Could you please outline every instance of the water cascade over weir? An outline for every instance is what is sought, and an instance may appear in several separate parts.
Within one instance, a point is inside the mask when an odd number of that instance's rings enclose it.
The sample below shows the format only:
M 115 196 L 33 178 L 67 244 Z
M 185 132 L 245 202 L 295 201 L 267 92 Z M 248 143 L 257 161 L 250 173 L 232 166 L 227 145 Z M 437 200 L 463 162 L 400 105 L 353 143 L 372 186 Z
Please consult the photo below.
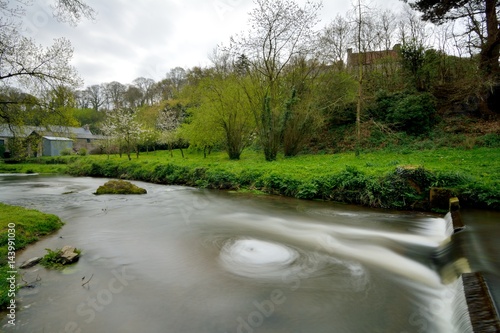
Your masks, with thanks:
M 458 198 L 450 198 L 450 210 L 445 217 L 447 234 L 453 237 L 453 241 L 448 243 L 442 244 L 436 252 L 435 262 L 441 269 L 441 275 L 444 282 L 456 279 L 451 283 L 455 292 L 453 301 L 454 311 L 453 318 L 459 332 L 489 333 L 500 332 L 500 322 L 498 312 L 493 301 L 486 282 L 481 272 L 472 272 L 466 257 L 467 251 L 463 245 L 462 231 L 466 228 L 462 220 Z

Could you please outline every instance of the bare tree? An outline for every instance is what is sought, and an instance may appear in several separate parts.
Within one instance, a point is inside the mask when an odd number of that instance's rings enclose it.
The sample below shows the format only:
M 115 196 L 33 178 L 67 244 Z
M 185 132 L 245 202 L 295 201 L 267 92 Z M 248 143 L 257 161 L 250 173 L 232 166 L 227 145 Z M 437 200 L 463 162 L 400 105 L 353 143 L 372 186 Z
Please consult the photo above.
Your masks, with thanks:
M 141 103 L 140 104 L 141 106 L 146 104 L 150 105 L 150 106 L 154 104 L 155 96 L 154 97 L 155 93 L 154 89 L 155 87 L 155 82 L 154 80 L 149 78 L 139 77 L 133 81 L 134 85 L 141 91 L 142 95 Z
M 323 60 L 330 64 L 334 65 L 334 68 L 341 70 L 344 68 L 344 61 L 347 49 L 351 41 L 352 25 L 346 18 L 338 14 L 333 21 L 325 27 L 321 33 L 320 42 L 320 46 Z
M 318 20 L 318 14 L 322 4 L 309 1 L 301 8 L 294 0 L 279 0 L 273 1 L 255 0 L 256 7 L 250 12 L 250 23 L 251 29 L 247 34 L 231 37 L 231 45 L 229 49 L 235 58 L 244 53 L 248 59 L 254 86 L 261 86 L 261 93 L 251 97 L 251 102 L 266 160 L 275 160 L 281 143 L 282 133 L 282 118 L 284 111 L 283 106 L 290 93 L 280 91 L 285 69 L 295 57 L 312 55 L 316 41 L 316 32 L 314 28 Z
M 22 19 L 26 12 L 27 6 L 31 5 L 33 1 L 17 1 L 13 4 L 8 1 L 0 1 L 0 88 L 13 87 L 21 88 L 33 95 L 40 97 L 45 92 L 62 85 L 76 89 L 82 82 L 75 69 L 70 63 L 73 53 L 73 49 L 69 41 L 64 38 L 56 39 L 50 47 L 43 47 L 37 44 L 34 40 L 23 35 Z M 62 21 L 76 24 L 83 16 L 92 19 L 97 15 L 93 9 L 80 0 L 56 0 L 55 5 L 55 16 Z M 19 100 L 3 99 L 0 102 L 0 118 L 5 120 L 13 105 L 18 104 Z
M 186 71 L 181 67 L 174 67 L 176 68 L 170 70 L 167 75 L 167 79 L 170 80 L 171 83 L 175 94 L 178 94 L 185 83 L 186 81 Z
M 116 81 L 109 83 L 105 83 L 103 86 L 108 105 L 108 109 L 116 109 L 121 108 L 124 104 L 124 99 L 126 90 L 126 86 Z
M 123 97 L 125 103 L 127 104 L 129 108 L 136 108 L 142 105 L 144 100 L 144 95 L 143 91 L 136 86 L 134 85 L 127 85 Z
M 105 93 L 102 85 L 93 85 L 88 87 L 87 87 L 84 92 L 92 109 L 96 110 L 94 111 L 99 111 L 102 106 L 104 105 L 105 101 Z
M 45 48 L 36 44 L 35 40 L 22 36 L 22 18 L 26 12 L 26 7 L 30 5 L 31 1 L 18 1 L 14 7 L 7 1 L 0 1 L 0 7 L 0 62 L 0 83 L 4 86 L 8 85 L 22 87 L 39 92 L 49 88 L 53 88 L 62 84 L 75 87 L 81 83 L 75 70 L 70 64 L 73 52 L 70 42 L 64 38 L 56 39 L 52 46 Z M 55 4 L 55 15 L 58 19 L 75 24 L 83 17 L 95 18 L 95 11 L 83 2 L 78 0 L 58 0 Z

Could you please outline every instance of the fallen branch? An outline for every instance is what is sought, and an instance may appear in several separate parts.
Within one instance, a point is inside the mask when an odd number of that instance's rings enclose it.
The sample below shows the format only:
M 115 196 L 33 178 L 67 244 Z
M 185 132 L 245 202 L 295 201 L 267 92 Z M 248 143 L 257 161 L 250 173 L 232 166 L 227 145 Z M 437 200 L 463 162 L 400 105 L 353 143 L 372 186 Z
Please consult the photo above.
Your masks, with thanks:
M 90 278 L 89 277 L 88 281 L 85 282 L 81 285 L 84 286 L 89 283 L 92 278 L 94 274 L 92 274 Z

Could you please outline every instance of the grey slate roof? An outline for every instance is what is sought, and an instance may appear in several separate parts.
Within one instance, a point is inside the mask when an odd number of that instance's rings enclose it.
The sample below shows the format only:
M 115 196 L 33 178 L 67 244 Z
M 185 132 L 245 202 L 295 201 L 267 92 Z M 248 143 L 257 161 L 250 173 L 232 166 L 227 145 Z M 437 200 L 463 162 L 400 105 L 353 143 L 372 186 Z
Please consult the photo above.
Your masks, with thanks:
M 0 124 L 0 137 L 5 137 L 7 138 L 16 136 L 19 137 L 26 137 L 35 132 L 41 136 L 66 137 L 73 137 L 77 139 L 101 139 L 102 136 L 92 134 L 91 131 L 82 127 L 70 127 L 49 125 L 47 126 L 10 126 L 7 124 Z

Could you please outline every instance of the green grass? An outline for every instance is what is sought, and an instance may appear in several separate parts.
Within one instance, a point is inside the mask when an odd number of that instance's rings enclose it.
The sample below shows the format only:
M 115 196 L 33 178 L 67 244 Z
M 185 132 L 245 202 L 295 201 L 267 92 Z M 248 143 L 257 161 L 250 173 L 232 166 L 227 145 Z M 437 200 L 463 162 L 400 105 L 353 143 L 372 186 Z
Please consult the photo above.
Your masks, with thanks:
M 140 155 L 139 159 L 127 160 L 116 155 L 112 155 L 109 160 L 103 155 L 96 155 L 85 157 L 90 161 L 113 164 L 117 162 L 124 168 L 131 167 L 138 165 L 152 172 L 156 166 L 170 163 L 180 167 L 220 169 L 237 174 L 251 170 L 255 172 L 268 173 L 277 172 L 283 175 L 304 179 L 310 179 L 318 176 L 341 172 L 348 167 L 353 167 L 370 176 L 379 176 L 393 170 L 398 166 L 421 166 L 434 172 L 453 172 L 466 174 L 485 182 L 500 181 L 500 149 L 479 148 L 470 150 L 456 149 L 444 149 L 413 151 L 398 153 L 386 151 L 378 151 L 371 153 L 362 153 L 358 158 L 352 153 L 347 153 L 316 155 L 301 155 L 291 158 L 278 157 L 277 161 L 269 162 L 265 161 L 262 153 L 248 150 L 243 153 L 241 159 L 236 161 L 229 160 L 224 152 L 216 152 L 203 159 L 203 153 L 193 152 L 188 152 L 184 160 L 178 151 L 174 151 L 174 157 L 170 157 L 170 153 L 163 151 Z
M 500 209 L 500 148 L 479 148 L 470 150 L 443 148 L 444 149 L 399 152 L 379 151 L 372 153 L 364 153 L 357 157 L 352 153 L 305 155 L 289 158 L 279 157 L 275 162 L 266 162 L 261 153 L 249 150 L 244 152 L 241 159 L 236 161 L 229 160 L 224 152 L 216 152 L 206 158 L 200 153 L 188 152 L 183 159 L 178 151 L 171 158 L 168 152 L 158 151 L 131 161 L 115 156 L 90 156 L 74 161 L 69 169 L 70 173 L 77 176 L 93 176 L 141 180 L 163 184 L 176 184 L 221 189 L 253 191 L 282 195 L 305 199 L 320 199 L 354 203 L 376 207 L 406 209 L 427 209 L 419 201 L 425 200 L 429 187 L 434 186 L 452 188 L 466 205 Z
M 10 270 L 8 266 L 8 231 L 10 222 L 15 224 L 15 245 L 16 251 L 23 249 L 27 245 L 37 241 L 42 236 L 47 235 L 60 228 L 63 224 L 57 216 L 51 214 L 47 214 L 37 211 L 15 206 L 12 206 L 0 203 L 0 308 L 4 308 L 9 300 L 7 293 L 8 287 L 6 279 L 10 274 L 6 273 Z
M 378 150 L 374 152 L 363 152 L 358 158 L 353 153 L 321 154 L 304 154 L 289 159 L 279 155 L 276 161 L 266 162 L 262 153 L 248 149 L 243 153 L 240 160 L 229 160 L 225 152 L 214 152 L 205 159 L 202 153 L 188 150 L 183 159 L 179 151 L 174 151 L 173 158 L 168 151 L 156 151 L 128 161 L 126 157 L 97 155 L 46 160 L 63 164 L 40 164 L 44 167 L 52 166 L 56 170 L 61 167 L 70 175 L 104 177 L 139 180 L 163 184 L 172 184 L 283 195 L 297 198 L 330 200 L 386 208 L 428 210 L 429 206 L 426 202 L 429 188 L 434 186 L 452 189 L 465 206 L 500 209 L 500 148 L 445 148 L 421 150 L 403 149 L 397 150 Z M 8 167 L 26 168 L 23 164 L 15 164 Z

